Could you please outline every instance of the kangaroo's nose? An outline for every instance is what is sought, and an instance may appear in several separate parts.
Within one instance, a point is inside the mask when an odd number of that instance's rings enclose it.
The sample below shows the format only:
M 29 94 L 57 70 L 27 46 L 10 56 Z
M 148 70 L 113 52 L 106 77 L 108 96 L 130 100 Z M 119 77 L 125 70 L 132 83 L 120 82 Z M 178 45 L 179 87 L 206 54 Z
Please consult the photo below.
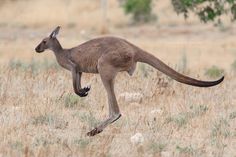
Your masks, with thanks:
M 39 48 L 37 46 L 35 49 L 36 52 L 40 52 Z
M 39 53 L 42 52 L 39 48 L 39 47 L 38 45 L 35 49 L 35 51 Z

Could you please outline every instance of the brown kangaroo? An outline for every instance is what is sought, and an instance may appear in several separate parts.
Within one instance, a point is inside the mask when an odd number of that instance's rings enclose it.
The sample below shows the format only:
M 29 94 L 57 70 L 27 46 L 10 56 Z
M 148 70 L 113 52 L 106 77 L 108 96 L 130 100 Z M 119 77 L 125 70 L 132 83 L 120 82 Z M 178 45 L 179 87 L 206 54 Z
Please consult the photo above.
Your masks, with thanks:
M 36 52 L 40 53 L 47 49 L 49 49 L 53 51 L 59 64 L 64 68 L 72 72 L 73 84 L 73 88 L 75 93 L 81 97 L 87 96 L 90 89 L 90 87 L 81 88 L 81 80 L 82 72 L 91 73 L 99 73 L 104 86 L 107 92 L 109 108 L 109 117 L 99 125 L 86 134 L 89 136 L 93 136 L 103 131 L 103 129 L 121 117 L 121 116 L 114 90 L 114 81 L 117 73 L 123 71 L 127 71 L 129 75 L 133 74 L 135 70 L 137 62 L 143 62 L 148 64 L 179 82 L 190 85 L 200 87 L 208 87 L 216 85 L 223 81 L 224 77 L 220 78 L 219 80 L 213 81 L 202 81 L 191 78 L 183 75 L 177 72 L 171 68 L 154 56 L 139 48 L 134 45 L 123 39 L 118 38 L 114 37 L 104 37 L 93 39 L 82 44 L 76 47 L 68 49 L 63 49 L 56 37 L 59 32 L 60 28 L 59 25 L 50 35 L 49 37 L 44 38 L 40 44 L 35 48 Z

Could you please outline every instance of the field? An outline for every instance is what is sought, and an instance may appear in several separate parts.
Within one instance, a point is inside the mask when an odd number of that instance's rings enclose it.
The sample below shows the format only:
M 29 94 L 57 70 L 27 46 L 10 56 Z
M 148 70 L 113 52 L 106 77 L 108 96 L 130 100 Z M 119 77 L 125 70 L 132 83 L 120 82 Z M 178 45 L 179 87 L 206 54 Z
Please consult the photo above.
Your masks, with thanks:
M 154 1 L 154 12 L 158 16 L 156 21 L 148 24 L 134 25 L 130 22 L 130 16 L 125 15 L 118 2 L 114 0 L 109 1 L 107 17 L 107 26 L 104 25 L 99 1 L 91 0 L 72 0 L 68 1 L 58 0 L 47 1 L 24 0 L 20 1 L 2 1 L 0 7 L 0 144 L 0 157 L 33 156 L 37 157 L 52 156 L 58 157 L 71 156 L 121 157 L 125 156 L 134 157 L 138 156 L 149 157 L 236 157 L 236 81 L 235 77 L 236 67 L 236 50 L 235 45 L 236 25 L 227 21 L 219 27 L 215 27 L 211 24 L 200 23 L 196 17 L 192 16 L 186 22 L 182 16 L 177 16 L 170 5 L 171 1 Z M 139 64 L 132 78 L 126 73 L 120 73 L 116 79 L 115 89 L 122 115 L 120 119 L 105 129 L 102 133 L 90 138 L 85 134 L 100 122 L 105 119 L 108 113 L 108 108 L 105 90 L 100 79 L 99 75 L 84 74 L 82 78 L 82 86 L 91 85 L 91 90 L 87 97 L 81 98 L 73 93 L 71 73 L 59 67 L 52 52 L 48 51 L 41 54 L 35 53 L 34 49 L 40 41 L 50 33 L 58 25 L 62 26 L 58 39 L 65 48 L 71 47 L 93 38 L 104 35 L 109 35 L 122 37 L 143 49 L 153 54 L 176 70 L 189 76 L 203 80 L 214 80 L 225 74 L 225 80 L 220 85 L 209 88 L 200 88 L 184 85 L 173 80 L 145 64 Z M 132 139 L 140 135 L 136 142 Z

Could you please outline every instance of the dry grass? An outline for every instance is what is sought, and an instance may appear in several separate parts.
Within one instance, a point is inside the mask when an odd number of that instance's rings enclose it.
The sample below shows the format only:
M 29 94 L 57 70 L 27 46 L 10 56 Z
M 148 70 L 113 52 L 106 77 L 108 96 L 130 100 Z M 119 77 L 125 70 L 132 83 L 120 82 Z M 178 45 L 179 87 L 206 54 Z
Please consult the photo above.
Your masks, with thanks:
M 235 73 L 235 28 L 233 24 L 221 29 L 214 28 L 210 25 L 201 25 L 194 17 L 186 22 L 172 11 L 169 1 L 157 2 L 154 10 L 158 15 L 158 21 L 149 25 L 139 26 L 129 26 L 129 18 L 124 15 L 116 0 L 109 1 L 109 7 L 108 22 L 110 35 L 118 35 L 154 54 L 159 58 L 173 67 L 190 76 L 207 80 L 214 79 L 204 74 L 214 66 L 224 70 L 227 79 L 220 85 L 210 88 L 196 88 L 178 83 L 157 72 L 152 68 L 140 65 L 132 78 L 125 73 L 119 74 L 116 80 L 116 90 L 117 96 L 124 92 L 139 93 L 143 95 L 142 102 L 138 103 L 125 102 L 118 99 L 123 117 L 96 136 L 91 138 L 85 136 L 87 132 L 107 116 L 108 109 L 105 91 L 98 75 L 84 74 L 82 80 L 83 85 L 91 84 L 92 88 L 88 96 L 84 98 L 78 97 L 73 93 L 71 75 L 58 66 L 52 53 L 48 52 L 41 54 L 34 53 L 34 48 L 43 37 L 56 25 L 63 25 L 59 38 L 64 47 L 71 47 L 89 39 L 100 35 L 103 26 L 99 1 L 89 0 L 52 1 L 26 1 L 8 2 L 0 7 L 0 120 L 1 124 L 0 133 L 0 156 L 97 156 L 102 157 L 109 156 L 141 156 L 160 157 L 179 156 L 183 157 L 194 156 L 221 157 L 236 156 L 236 134 L 235 130 L 236 124 L 236 101 L 235 90 L 236 86 Z M 144 136 L 144 142 L 140 145 L 133 145 L 129 138 L 138 132 Z
M 141 104 L 120 102 L 121 111 L 123 115 L 121 119 L 109 127 L 102 133 L 94 137 L 90 138 L 86 136 L 86 132 L 96 125 L 100 121 L 105 118 L 107 111 L 105 92 L 99 77 L 95 75 L 85 75 L 84 80 L 88 80 L 92 85 L 92 89 L 87 98 L 79 98 L 74 95 L 71 84 L 71 78 L 69 73 L 51 66 L 45 70 L 43 64 L 39 62 L 30 64 L 37 64 L 38 69 L 30 68 L 24 69 L 28 64 L 22 67 L 14 68 L 10 66 L 0 68 L 1 79 L 0 92 L 1 113 L 0 118 L 1 123 L 0 136 L 1 140 L 0 145 L 0 153 L 4 156 L 24 156 L 26 149 L 29 156 L 123 156 L 128 153 L 131 156 L 157 156 L 162 153 L 168 153 L 172 156 L 184 155 L 187 156 L 217 156 L 232 156 L 236 147 L 235 142 L 235 98 L 234 89 L 236 85 L 233 76 L 228 76 L 223 84 L 212 88 L 203 89 L 187 86 L 177 83 L 154 71 L 149 70 L 147 76 L 143 75 L 142 68 L 139 68 L 131 80 L 126 73 L 118 75 L 116 86 L 116 92 L 118 96 L 122 91 L 133 92 L 140 92 L 144 97 Z M 143 133 L 144 141 L 143 145 L 139 146 L 132 145 L 129 138 L 137 132 Z M 162 111 L 159 113 L 151 112 L 158 109 Z M 71 102 L 71 106 L 67 104 Z

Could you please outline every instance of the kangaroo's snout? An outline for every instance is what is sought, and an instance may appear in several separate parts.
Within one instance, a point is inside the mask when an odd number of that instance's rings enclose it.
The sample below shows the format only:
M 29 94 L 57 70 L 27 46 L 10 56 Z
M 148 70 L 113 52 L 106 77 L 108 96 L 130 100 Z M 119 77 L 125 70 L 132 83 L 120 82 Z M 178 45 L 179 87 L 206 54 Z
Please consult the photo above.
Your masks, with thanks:
M 43 52 L 44 50 L 45 49 L 41 49 L 39 44 L 35 49 L 36 52 L 39 53 Z

